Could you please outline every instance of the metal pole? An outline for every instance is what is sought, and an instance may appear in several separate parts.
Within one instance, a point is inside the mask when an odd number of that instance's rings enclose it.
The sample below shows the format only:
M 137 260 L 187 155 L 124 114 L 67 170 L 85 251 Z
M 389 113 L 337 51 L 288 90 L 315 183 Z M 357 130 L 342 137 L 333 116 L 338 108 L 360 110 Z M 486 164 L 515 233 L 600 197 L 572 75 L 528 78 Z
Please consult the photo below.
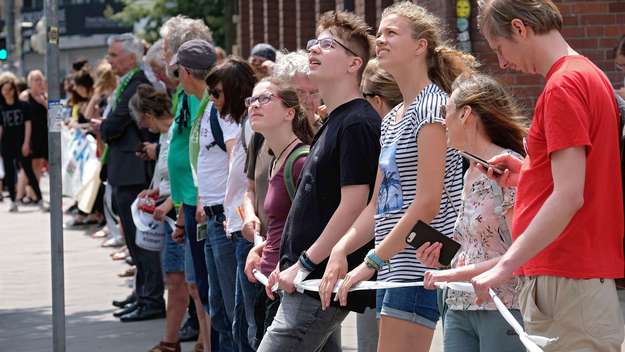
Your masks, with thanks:
M 61 145 L 61 130 L 63 118 L 63 110 L 60 104 L 59 49 L 58 6 L 58 0 L 45 0 L 44 6 L 47 34 L 47 43 L 45 59 L 49 98 L 48 109 L 49 151 L 50 201 L 51 259 L 53 334 L 53 352 L 65 352 L 66 348 L 65 317 L 64 286 L 64 263 L 63 240 L 62 211 Z

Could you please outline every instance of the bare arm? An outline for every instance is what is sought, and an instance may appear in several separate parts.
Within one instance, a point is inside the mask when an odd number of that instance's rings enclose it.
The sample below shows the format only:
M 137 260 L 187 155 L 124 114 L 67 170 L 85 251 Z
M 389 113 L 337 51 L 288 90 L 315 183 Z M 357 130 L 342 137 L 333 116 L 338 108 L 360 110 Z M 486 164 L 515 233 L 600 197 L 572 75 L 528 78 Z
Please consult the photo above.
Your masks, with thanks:
M 419 133 L 417 141 L 419 151 L 416 190 L 416 195 L 414 200 L 400 220 L 389 234 L 376 248 L 376 255 L 384 260 L 388 260 L 406 247 L 405 236 L 419 219 L 429 224 L 439 212 L 440 200 L 443 189 L 443 182 L 445 169 L 446 147 L 446 137 L 444 127 L 440 124 L 428 124 L 423 127 Z
M 371 200 L 352 225 L 333 248 L 332 251 L 345 256 L 352 253 L 366 244 L 373 238 L 375 221 L 376 207 L 379 191 L 383 176 L 382 172 L 378 169 L 373 195 Z
M 346 232 L 366 207 L 369 193 L 369 185 L 350 185 L 341 188 L 341 200 L 338 207 L 320 236 L 315 242 L 307 251 L 308 258 L 315 263 L 319 263 L 326 259 L 330 254 L 332 248 Z

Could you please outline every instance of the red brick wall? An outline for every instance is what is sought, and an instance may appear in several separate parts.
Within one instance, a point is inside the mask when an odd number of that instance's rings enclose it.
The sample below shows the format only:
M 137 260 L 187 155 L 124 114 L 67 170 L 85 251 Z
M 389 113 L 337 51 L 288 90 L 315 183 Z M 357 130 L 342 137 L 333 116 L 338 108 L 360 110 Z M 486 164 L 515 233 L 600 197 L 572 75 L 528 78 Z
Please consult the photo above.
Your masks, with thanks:
M 621 87 L 623 83 L 623 73 L 616 70 L 613 61 L 613 49 L 619 36 L 625 33 L 625 0 L 600 1 L 561 0 L 556 2 L 564 17 L 563 34 L 572 47 L 595 62 L 607 75 L 616 87 Z M 477 0 L 472 0 L 471 35 L 474 55 L 483 63 L 482 70 L 492 75 L 510 87 L 514 94 L 530 113 L 537 97 L 541 92 L 544 81 L 541 77 L 515 73 L 499 69 L 496 56 L 487 44 L 477 29 Z M 247 10 L 250 3 L 254 4 L 254 41 L 262 41 L 264 31 L 263 24 L 262 1 L 240 0 L 242 34 L 242 56 L 249 56 L 249 14 Z M 456 40 L 456 18 L 454 2 L 450 0 L 415 0 L 415 2 L 427 8 L 434 13 L 444 19 L 445 26 L 449 39 Z M 296 50 L 295 0 L 283 0 L 284 47 L 289 50 Z M 315 0 L 300 0 L 301 17 L 301 45 L 305 46 L 306 41 L 314 35 L 315 21 Z M 379 20 L 375 15 L 375 0 L 365 0 L 364 5 L 365 18 L 370 26 L 375 30 Z M 269 42 L 277 48 L 281 47 L 274 28 L 268 28 L 269 33 Z M 319 0 L 321 13 L 333 8 L 334 0 Z M 276 6 L 270 5 L 268 11 L 270 27 L 276 23 L 273 11 L 278 11 Z M 391 4 L 393 0 L 380 0 L 383 8 Z M 278 0 L 268 0 L 269 3 L 278 3 Z
M 613 63 L 613 50 L 619 37 L 625 33 L 625 1 L 590 1 L 562 0 L 555 2 L 562 13 L 564 20 L 563 34 L 565 38 L 573 48 L 590 59 L 604 71 L 616 87 L 622 86 L 623 78 L 622 72 L 618 72 Z M 542 90 L 545 81 L 541 76 L 504 72 L 499 68 L 496 56 L 476 28 L 477 5 L 475 0 L 472 0 L 473 6 L 471 26 L 471 33 L 474 53 L 483 65 L 483 70 L 493 75 L 510 86 L 512 91 L 530 113 L 533 109 L 536 99 Z

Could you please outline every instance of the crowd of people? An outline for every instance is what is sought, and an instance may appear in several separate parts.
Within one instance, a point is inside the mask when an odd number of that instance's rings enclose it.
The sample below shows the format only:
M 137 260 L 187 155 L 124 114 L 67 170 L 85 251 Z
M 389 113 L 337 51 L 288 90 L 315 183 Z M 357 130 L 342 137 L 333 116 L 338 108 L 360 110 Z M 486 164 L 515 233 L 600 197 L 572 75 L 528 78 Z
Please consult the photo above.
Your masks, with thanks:
M 334 11 L 319 16 L 315 38 L 308 41 L 305 51 L 278 51 L 265 42 L 254 46 L 248 59 L 227 55 L 213 44 L 210 30 L 202 21 L 179 16 L 168 19 L 160 30 L 161 39 L 149 46 L 130 33 L 110 37 L 107 57 L 92 70 L 86 60 L 77 60 L 65 83 L 69 131 L 91 141 L 98 164 L 96 186 L 78 193 L 69 227 L 101 222 L 105 246 L 122 247 L 113 257 L 131 262 L 135 289 L 125 298 L 112 303 L 121 322 L 166 318 L 164 337 L 149 352 L 180 352 L 180 341 L 197 340 L 193 351 L 341 351 L 341 324 L 350 311 L 357 313 L 358 351 L 429 351 L 436 323 L 442 318 L 444 351 L 525 351 L 524 344 L 499 313 L 488 291 L 492 290 L 528 334 L 552 338 L 544 351 L 620 351 L 625 332 L 615 281 L 623 276 L 623 200 L 620 165 L 620 118 L 616 95 L 622 95 L 595 64 L 572 49 L 561 34 L 562 16 L 551 0 L 491 0 L 480 2 L 479 29 L 496 54 L 501 68 L 541 75 L 547 80 L 531 119 L 523 113 L 506 87 L 481 71 L 476 58 L 446 43 L 439 18 L 412 2 L 398 2 L 384 9 L 375 37 L 363 19 L 350 12 Z M 28 89 L 19 93 L 15 76 L 0 76 L 2 154 L 12 212 L 20 201 L 43 205 L 38 183 L 47 155 L 45 78 L 35 70 L 28 75 Z M 407 236 L 421 236 L 425 230 L 453 239 L 461 247 L 450 262 L 443 264 L 444 244 L 434 241 L 412 246 Z M 371 280 L 381 283 L 424 283 L 416 286 L 370 290 L 351 290 L 356 284 Z M 440 282 L 472 282 L 473 293 L 439 286 Z M 615 66 L 625 67 L 625 37 L 615 50 Z M 316 291 L 295 290 L 302 281 L 320 279 Z M 148 214 L 148 226 L 139 217 Z

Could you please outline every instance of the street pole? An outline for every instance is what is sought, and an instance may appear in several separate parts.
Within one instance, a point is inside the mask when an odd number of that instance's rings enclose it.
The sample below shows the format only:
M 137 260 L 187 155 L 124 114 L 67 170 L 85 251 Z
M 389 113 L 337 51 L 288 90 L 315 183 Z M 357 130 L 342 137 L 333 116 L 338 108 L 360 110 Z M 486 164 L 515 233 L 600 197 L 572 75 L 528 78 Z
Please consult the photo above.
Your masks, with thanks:
M 58 5 L 58 0 L 45 0 L 44 7 L 46 21 L 47 43 L 45 59 L 47 81 L 48 79 L 48 116 L 49 160 L 48 167 L 50 183 L 50 207 L 51 253 L 52 300 L 53 330 L 53 352 L 65 352 L 66 348 L 64 286 L 64 262 L 63 239 L 62 212 L 61 144 L 61 129 L 63 121 L 63 109 L 60 103 L 59 50 Z

